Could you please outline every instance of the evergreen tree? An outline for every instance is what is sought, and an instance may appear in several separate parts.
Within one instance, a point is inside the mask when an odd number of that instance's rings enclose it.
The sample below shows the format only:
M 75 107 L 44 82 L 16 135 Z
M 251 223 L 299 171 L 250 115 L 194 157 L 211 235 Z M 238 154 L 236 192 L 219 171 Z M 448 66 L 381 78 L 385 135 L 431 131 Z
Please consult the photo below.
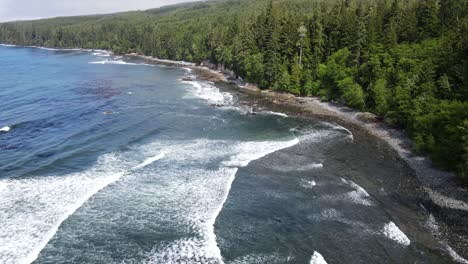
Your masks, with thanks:
M 421 0 L 417 8 L 417 17 L 420 39 L 428 38 L 437 36 L 439 25 L 438 9 L 437 0 Z

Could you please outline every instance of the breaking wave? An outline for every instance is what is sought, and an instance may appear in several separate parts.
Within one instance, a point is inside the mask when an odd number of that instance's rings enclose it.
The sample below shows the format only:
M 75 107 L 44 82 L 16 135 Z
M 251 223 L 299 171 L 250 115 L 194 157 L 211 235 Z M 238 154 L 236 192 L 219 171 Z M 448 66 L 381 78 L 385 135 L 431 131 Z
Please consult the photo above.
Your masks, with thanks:
M 112 153 L 100 158 L 97 164 L 92 168 L 83 172 L 60 176 L 35 177 L 33 178 L 0 180 L 0 184 L 5 186 L 0 193 L 0 221 L 2 225 L 0 232 L 0 263 L 31 263 L 37 258 L 40 252 L 57 231 L 62 222 L 75 212 L 79 208 L 92 196 L 108 185 L 118 180 L 125 172 L 118 157 Z
M 153 67 L 156 65 L 141 63 L 134 63 L 126 62 L 122 60 L 102 60 L 104 61 L 99 61 L 89 62 L 89 64 L 99 64 L 106 65 L 104 64 L 119 65 L 125 65 L 142 66 L 148 66 Z

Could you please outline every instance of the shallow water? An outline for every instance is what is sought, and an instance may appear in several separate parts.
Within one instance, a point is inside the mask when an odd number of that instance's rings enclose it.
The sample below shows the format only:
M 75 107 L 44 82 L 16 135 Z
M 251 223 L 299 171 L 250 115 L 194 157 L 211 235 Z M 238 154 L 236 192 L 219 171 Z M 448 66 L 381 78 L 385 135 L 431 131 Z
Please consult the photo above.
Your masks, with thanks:
M 333 124 L 295 119 L 273 112 L 251 115 L 248 108 L 235 104 L 236 98 L 204 81 L 185 82 L 180 79 L 192 73 L 187 69 L 159 66 L 134 59 L 114 56 L 102 51 L 54 50 L 0 46 L 0 201 L 0 263 L 161 263 L 322 263 L 341 263 L 448 262 L 448 258 L 435 248 L 438 243 L 404 220 L 419 221 L 421 217 L 396 200 L 390 203 L 397 209 L 389 211 L 354 179 L 372 178 L 372 172 L 390 176 L 402 172 L 397 161 L 374 158 L 382 153 L 374 149 L 372 142 L 359 142 L 345 129 Z M 223 104 L 221 108 L 212 108 L 212 104 Z

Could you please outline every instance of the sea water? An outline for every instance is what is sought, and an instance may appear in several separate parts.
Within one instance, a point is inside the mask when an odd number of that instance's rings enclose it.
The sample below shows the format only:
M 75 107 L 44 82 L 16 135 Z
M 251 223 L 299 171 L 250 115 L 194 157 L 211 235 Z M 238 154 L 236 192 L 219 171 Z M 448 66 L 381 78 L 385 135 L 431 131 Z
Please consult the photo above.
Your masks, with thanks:
M 268 111 L 253 115 L 235 103 L 234 96 L 209 82 L 181 80 L 192 73 L 192 69 L 160 66 L 136 59 L 116 56 L 104 51 L 44 49 L 0 46 L 0 263 L 310 263 L 379 261 L 383 263 L 407 259 L 437 259 L 441 257 L 420 246 L 413 246 L 412 238 L 407 236 L 369 193 L 346 175 L 327 150 L 332 147 L 349 148 L 353 141 L 351 131 L 333 124 L 289 118 L 286 114 Z M 357 167 L 355 173 L 365 174 Z

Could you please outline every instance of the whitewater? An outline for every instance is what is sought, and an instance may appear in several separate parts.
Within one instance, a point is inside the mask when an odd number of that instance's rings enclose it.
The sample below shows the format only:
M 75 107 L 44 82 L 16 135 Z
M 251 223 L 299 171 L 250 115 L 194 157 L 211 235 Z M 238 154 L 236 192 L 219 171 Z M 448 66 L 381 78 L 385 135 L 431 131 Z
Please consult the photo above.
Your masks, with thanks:
M 150 59 L 133 56 L 116 56 L 107 51 L 0 46 L 0 60 L 9 66 L 0 68 L 0 113 L 0 263 L 317 263 L 358 262 L 379 263 L 386 259 L 396 262 L 445 262 L 449 259 L 465 260 L 444 241 L 434 240 L 416 219 L 428 220 L 424 212 L 416 212 L 401 201 L 407 199 L 386 185 L 406 172 L 402 165 L 354 130 L 337 124 L 297 118 L 278 109 L 259 107 L 258 98 L 240 93 L 224 84 L 202 80 L 196 75 L 199 69 L 188 64 L 184 68 L 154 65 Z

